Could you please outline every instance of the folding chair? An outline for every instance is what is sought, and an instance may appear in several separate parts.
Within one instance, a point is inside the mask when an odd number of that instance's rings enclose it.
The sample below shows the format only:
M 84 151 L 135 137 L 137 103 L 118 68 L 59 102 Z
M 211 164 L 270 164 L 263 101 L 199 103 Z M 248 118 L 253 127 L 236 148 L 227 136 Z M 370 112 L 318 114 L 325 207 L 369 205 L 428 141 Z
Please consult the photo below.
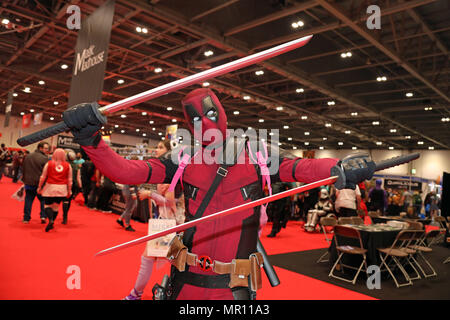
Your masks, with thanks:
M 438 238 L 437 237 L 436 242 L 444 242 L 446 233 L 447 226 L 447 222 L 445 217 L 441 216 L 436 216 L 435 218 L 434 216 L 434 221 L 438 223 L 441 230 L 439 231 L 441 231 Z
M 450 262 L 450 256 L 448 257 L 447 257 L 445 261 L 443 263 L 445 264 Z
M 334 236 L 336 248 L 339 254 L 339 255 L 330 272 L 328 277 L 331 277 L 355 284 L 356 280 L 364 265 L 365 267 L 364 271 L 368 272 L 367 271 L 367 267 L 366 256 L 367 250 L 363 246 L 361 237 L 359 231 L 353 228 L 344 226 L 336 225 L 334 228 L 335 238 Z M 344 254 L 357 255 L 361 255 L 363 258 L 363 260 L 358 268 L 349 265 L 343 264 L 341 260 Z M 338 263 L 340 264 L 342 273 L 344 271 L 344 267 L 352 269 L 357 270 L 357 271 L 353 279 L 351 280 L 335 275 L 334 271 Z M 338 236 L 355 239 L 358 239 L 360 246 L 358 247 L 347 245 L 342 246 L 338 244 Z
M 351 217 L 351 218 L 352 223 L 350 224 L 357 225 L 362 225 L 364 224 L 364 220 L 360 217 L 354 216 L 355 217 Z
M 406 221 L 409 225 L 408 231 L 409 230 L 423 230 L 424 228 L 423 224 L 421 222 L 410 220 L 406 220 Z
M 350 224 L 354 224 L 353 223 L 352 217 L 341 217 L 339 218 L 338 219 L 338 225 Z
M 331 244 L 332 240 L 328 238 L 326 230 L 326 227 L 333 227 L 337 225 L 337 219 L 333 217 L 322 217 L 320 220 L 320 228 L 324 234 L 326 240 L 328 244 Z M 328 247 L 325 252 L 322 255 L 317 261 L 316 263 L 324 262 L 328 262 L 330 260 L 326 259 L 324 261 L 324 258 L 329 254 Z
M 410 280 L 418 280 L 422 278 L 414 265 L 416 265 L 422 272 L 423 274 L 423 271 L 420 265 L 414 256 L 417 254 L 417 250 L 412 248 L 412 246 L 421 241 L 421 240 L 425 234 L 425 230 L 419 230 L 413 229 L 414 233 L 410 239 L 410 241 L 404 244 L 404 246 L 400 248 L 401 250 L 405 251 L 408 255 L 405 259 L 406 262 L 411 266 L 415 273 L 415 277 L 411 277 L 408 273 Z M 417 222 L 417 223 L 421 225 L 422 224 Z
M 426 233 L 425 232 L 423 237 L 417 241 L 417 244 L 411 245 L 410 244 L 409 248 L 416 250 L 418 255 L 417 256 L 421 258 L 427 265 L 431 271 L 432 272 L 428 274 L 425 272 L 420 264 L 418 264 L 421 271 L 424 274 L 425 278 L 436 276 L 437 276 L 437 274 L 435 270 L 429 262 L 425 257 L 423 253 L 428 253 L 433 251 L 431 247 L 431 246 L 434 242 L 435 239 L 439 236 L 440 232 L 440 230 L 431 230 L 430 232 Z
M 382 271 L 383 264 L 386 268 L 384 269 L 387 270 L 398 288 L 402 286 L 412 285 L 413 284 L 409 275 L 403 267 L 399 260 L 400 259 L 405 258 L 407 259 L 409 255 L 404 248 L 414 239 L 415 231 L 411 230 L 403 230 L 398 234 L 390 248 L 378 248 L 380 259 L 381 259 L 380 270 Z M 405 283 L 399 284 L 393 272 L 397 268 L 400 270 L 404 277 L 406 281 Z M 394 270 L 392 270 L 387 262 L 387 258 L 391 258 L 392 263 L 393 261 Z

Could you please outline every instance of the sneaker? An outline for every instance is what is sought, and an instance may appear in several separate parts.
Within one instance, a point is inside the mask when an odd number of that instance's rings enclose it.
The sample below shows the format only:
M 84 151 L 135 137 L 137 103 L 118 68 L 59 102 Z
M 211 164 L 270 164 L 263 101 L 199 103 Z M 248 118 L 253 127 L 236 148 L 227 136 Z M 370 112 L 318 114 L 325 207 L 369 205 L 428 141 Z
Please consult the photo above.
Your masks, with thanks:
M 46 222 L 46 218 L 41 218 L 41 224 L 45 224 Z
M 22 222 L 25 224 L 29 224 L 31 222 L 28 220 L 23 220 Z
M 123 227 L 124 227 L 124 225 L 123 221 L 122 221 L 118 219 L 119 220 L 116 220 L 117 223 Z
M 139 292 L 137 291 L 133 288 L 129 295 L 124 298 L 123 300 L 141 300 L 142 298 L 142 292 Z
M 45 229 L 45 232 L 47 232 L 54 228 L 53 223 L 54 222 L 49 222 Z
M 101 212 L 106 213 L 112 213 L 112 211 L 110 210 L 100 210 Z
M 126 231 L 130 231 L 134 232 L 136 230 L 132 228 L 130 224 L 129 226 L 125 228 Z

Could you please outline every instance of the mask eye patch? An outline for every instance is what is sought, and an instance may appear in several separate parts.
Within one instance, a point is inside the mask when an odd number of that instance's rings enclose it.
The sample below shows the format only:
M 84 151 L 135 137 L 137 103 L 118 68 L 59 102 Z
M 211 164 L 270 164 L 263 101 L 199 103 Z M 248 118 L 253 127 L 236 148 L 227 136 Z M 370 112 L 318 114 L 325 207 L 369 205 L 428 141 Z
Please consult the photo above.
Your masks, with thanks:
M 187 114 L 191 122 L 194 123 L 197 121 L 201 121 L 201 116 L 194 107 L 194 106 L 190 104 L 187 104 L 184 106 Z
M 210 120 L 216 122 L 218 121 L 218 111 L 217 107 L 210 96 L 206 96 L 202 101 L 202 107 L 204 115 Z

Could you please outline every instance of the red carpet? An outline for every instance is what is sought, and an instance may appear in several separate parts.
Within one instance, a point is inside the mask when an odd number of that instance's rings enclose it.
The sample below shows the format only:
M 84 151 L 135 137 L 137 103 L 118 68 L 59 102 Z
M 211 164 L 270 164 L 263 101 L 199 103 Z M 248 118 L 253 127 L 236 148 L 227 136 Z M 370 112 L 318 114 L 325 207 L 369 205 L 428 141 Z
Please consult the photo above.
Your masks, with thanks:
M 34 201 L 31 224 L 23 224 L 23 203 L 10 198 L 20 184 L 13 184 L 9 178 L 3 178 L 0 184 L 0 196 L 2 207 L 0 211 L 0 250 L 1 254 L 0 275 L 0 300 L 25 299 L 59 299 L 63 300 L 84 299 L 118 300 L 127 295 L 134 284 L 140 263 L 140 258 L 144 244 L 105 256 L 94 258 L 94 254 L 103 249 L 143 236 L 147 234 L 147 224 L 134 221 L 131 223 L 137 232 L 127 232 L 116 223 L 117 215 L 92 211 L 74 202 L 69 213 L 69 223 L 63 226 L 61 211 L 55 223 L 55 229 L 44 233 L 45 224 L 40 224 L 39 213 L 39 201 Z M 273 300 L 310 300 L 321 299 L 340 300 L 349 299 L 356 300 L 374 298 L 276 267 L 281 284 L 273 289 L 263 274 L 263 289 L 258 292 L 258 299 Z M 267 225 L 263 231 L 262 241 L 269 255 L 288 252 L 323 248 L 327 246 L 322 234 L 308 234 L 301 230 L 299 222 L 290 221 L 286 229 L 282 230 L 275 238 L 267 238 L 271 225 Z M 144 294 L 143 299 L 151 299 L 151 290 L 155 282 L 160 282 L 163 275 L 169 272 L 169 265 L 167 264 L 154 272 Z M 78 266 L 80 271 L 81 289 L 69 289 L 67 285 L 73 277 L 73 273 L 66 273 L 70 266 Z

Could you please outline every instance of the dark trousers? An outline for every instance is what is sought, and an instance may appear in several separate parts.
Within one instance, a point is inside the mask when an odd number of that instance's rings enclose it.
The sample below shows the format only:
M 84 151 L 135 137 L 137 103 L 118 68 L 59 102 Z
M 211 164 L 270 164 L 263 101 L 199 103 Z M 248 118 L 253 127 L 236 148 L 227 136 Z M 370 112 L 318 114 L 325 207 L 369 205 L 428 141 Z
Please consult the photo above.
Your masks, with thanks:
M 281 228 L 286 226 L 287 220 L 288 222 L 290 212 L 287 210 L 285 204 L 277 204 L 275 202 L 272 208 L 273 212 L 273 218 L 272 233 L 278 233 L 281 229 Z
M 109 208 L 109 204 L 110 200 L 114 193 L 114 189 L 104 187 L 100 189 L 97 204 L 97 209 L 105 211 L 107 211 L 111 208 Z
M 45 219 L 46 217 L 45 211 L 44 208 L 44 200 L 41 196 L 41 195 L 37 194 L 37 188 L 38 187 L 34 186 L 25 185 L 25 190 L 24 211 L 24 216 L 23 220 L 25 221 L 29 221 L 31 219 L 31 215 L 32 205 L 36 196 L 37 196 L 40 202 L 40 217 Z
M 12 172 L 13 180 L 12 180 L 15 184 L 18 180 L 20 171 L 20 167 L 14 167 L 12 168 Z
M 96 182 L 95 181 L 91 181 L 90 186 L 90 191 L 87 198 L 87 206 L 90 208 L 95 208 L 97 203 L 99 189 L 100 188 L 96 186 Z
M 340 207 L 339 210 L 339 217 L 346 217 L 357 216 L 357 211 L 356 209 L 352 209 L 343 207 Z

